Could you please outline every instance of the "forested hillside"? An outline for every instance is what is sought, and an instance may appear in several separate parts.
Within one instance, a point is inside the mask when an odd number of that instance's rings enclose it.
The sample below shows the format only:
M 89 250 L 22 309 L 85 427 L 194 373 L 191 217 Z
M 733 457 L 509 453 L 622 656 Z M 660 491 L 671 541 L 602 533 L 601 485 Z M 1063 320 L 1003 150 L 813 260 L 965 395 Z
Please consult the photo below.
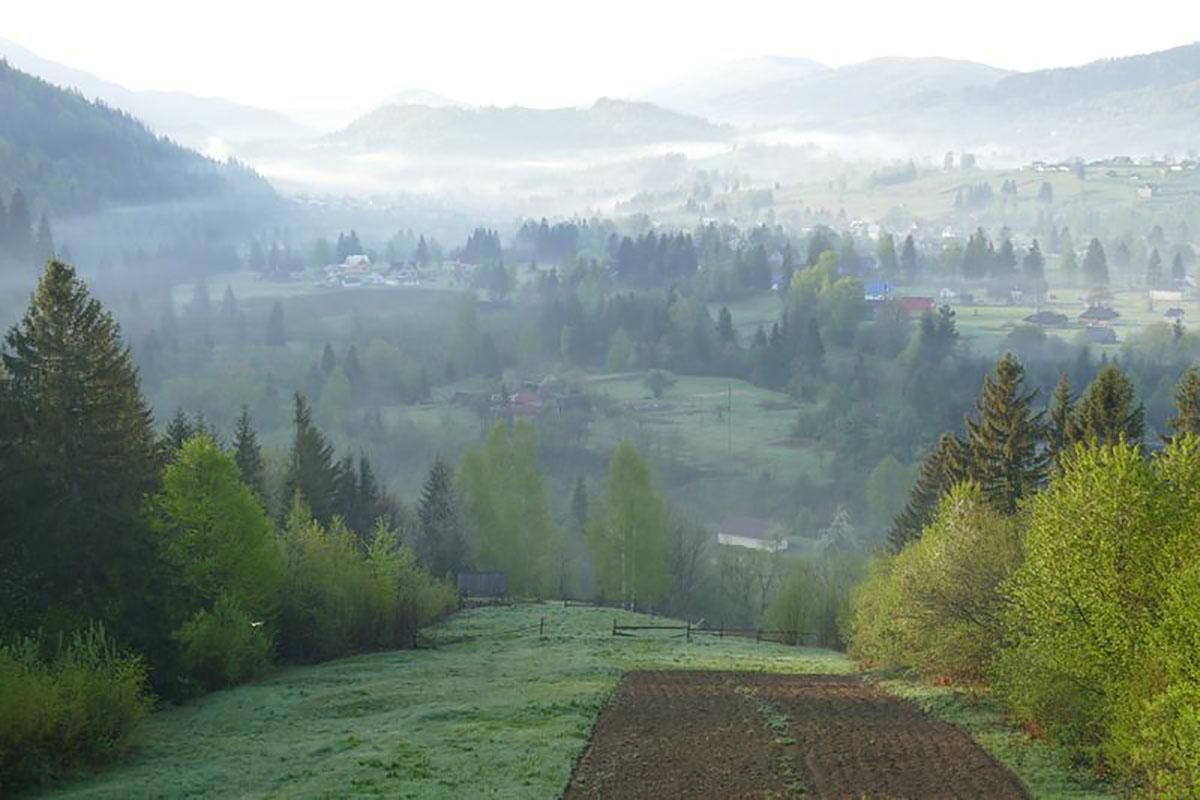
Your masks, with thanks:
M 219 164 L 155 135 L 135 118 L 26 74 L 0 60 L 0 193 L 6 194 L 21 186 L 34 206 L 60 214 L 89 212 L 116 205 L 135 205 L 220 196 L 240 192 L 272 194 L 270 187 L 250 170 L 235 164 Z

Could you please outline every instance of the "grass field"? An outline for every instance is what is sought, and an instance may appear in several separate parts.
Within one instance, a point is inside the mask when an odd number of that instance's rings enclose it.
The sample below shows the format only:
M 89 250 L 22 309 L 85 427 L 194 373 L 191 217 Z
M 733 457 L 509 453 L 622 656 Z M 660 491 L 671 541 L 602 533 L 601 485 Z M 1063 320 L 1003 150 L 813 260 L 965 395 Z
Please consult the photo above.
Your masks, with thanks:
M 65 798 L 232 797 L 276 798 L 374 796 L 410 798 L 554 798 L 562 791 L 596 717 L 624 671 L 632 669 L 700 669 L 848 675 L 853 663 L 838 653 L 729 638 L 693 637 L 690 642 L 672 632 L 652 632 L 638 638 L 612 637 L 612 620 L 647 623 L 648 617 L 603 609 L 528 604 L 460 613 L 428 632 L 437 648 L 364 655 L 316 666 L 287 669 L 255 684 L 210 695 L 194 703 L 153 715 L 134 755 L 108 771 L 50 791 L 45 796 Z M 989 734 L 980 741 L 1019 773 L 1040 797 L 1090 797 L 1047 755 L 1032 758 L 992 707 L 974 707 L 966 718 L 968 729 Z M 919 695 L 940 717 L 961 714 L 964 706 L 954 694 Z M 894 680 L 884 685 L 892 691 L 914 693 L 910 683 Z M 1003 742 L 989 731 L 1008 730 Z

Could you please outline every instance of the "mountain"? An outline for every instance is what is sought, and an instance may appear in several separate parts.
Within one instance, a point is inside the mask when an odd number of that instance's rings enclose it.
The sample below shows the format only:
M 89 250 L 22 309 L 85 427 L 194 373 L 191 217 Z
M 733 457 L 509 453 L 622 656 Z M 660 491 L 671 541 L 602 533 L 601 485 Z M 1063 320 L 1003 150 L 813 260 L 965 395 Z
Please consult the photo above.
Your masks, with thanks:
M 325 140 L 331 145 L 359 151 L 395 151 L 415 155 L 456 155 L 501 156 L 542 154 L 559 151 L 657 144 L 675 142 L 717 141 L 729 138 L 731 131 L 701 118 L 670 111 L 646 102 L 601 99 L 588 108 L 533 109 L 524 107 L 438 108 L 422 105 L 389 105 L 371 112 Z
M 313 132 L 280 112 L 244 105 L 220 98 L 202 97 L 182 92 L 134 91 L 86 72 L 45 59 L 15 43 L 0 39 L 0 57 L 16 68 L 58 86 L 77 90 L 89 99 L 98 99 L 110 106 L 126 111 L 145 122 L 150 128 L 188 147 L 212 154 L 223 154 L 231 144 L 249 141 L 295 139 L 309 136 Z
M 87 212 L 118 204 L 138 205 L 242 194 L 274 195 L 268 184 L 250 170 L 235 164 L 215 162 L 154 133 L 128 114 L 74 92 L 62 89 L 0 61 L 0 166 L 0 195 L 19 187 L 39 206 L 60 215 Z
M 733 61 L 693 72 L 650 90 L 644 94 L 644 99 L 668 108 L 712 119 L 727 120 L 726 105 L 730 99 L 746 95 L 774 84 L 800 82 L 831 68 L 810 59 L 789 57 L 763 57 Z
M 939 97 L 958 93 L 970 87 L 989 87 L 1012 73 L 978 63 L 940 58 L 906 58 L 895 57 L 870 60 L 837 68 L 823 68 L 818 64 L 801 59 L 787 60 L 785 65 L 793 74 L 775 78 L 769 68 L 773 62 L 749 70 L 744 61 L 713 69 L 712 74 L 730 76 L 709 84 L 714 88 L 706 100 L 707 115 L 715 120 L 753 127 L 796 125 L 807 127 L 824 127 L 896 107 L 936 101 Z M 670 107 L 684 107 L 670 104 L 664 97 L 663 102 Z
M 429 90 L 418 88 L 409 88 L 398 92 L 386 98 L 380 105 L 384 106 L 395 105 L 421 105 L 433 108 L 471 108 L 470 104 L 451 98 Z

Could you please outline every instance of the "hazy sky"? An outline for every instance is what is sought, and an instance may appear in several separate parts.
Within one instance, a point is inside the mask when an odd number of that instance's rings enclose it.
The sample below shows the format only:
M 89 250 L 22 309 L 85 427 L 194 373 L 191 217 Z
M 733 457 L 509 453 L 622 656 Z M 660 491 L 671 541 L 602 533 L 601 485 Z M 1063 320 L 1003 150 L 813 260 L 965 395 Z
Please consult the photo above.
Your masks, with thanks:
M 435 0 L 412 2 L 221 0 L 182 3 L 169 0 L 0 1 L 0 34 L 42 55 L 134 88 L 178 89 L 280 108 L 354 107 L 369 104 L 406 87 L 425 87 L 469 102 L 545 106 L 588 103 L 600 95 L 628 96 L 694 68 L 757 55 L 804 56 L 835 65 L 886 55 L 937 55 L 1020 69 L 1065 65 L 1176 46 L 1200 38 L 1200 3 L 1183 0 L 1140 0 L 1136 3 L 1065 0 L 1006 0 L 990 3 L 940 0 L 807 2 L 803 0 L 715 2 L 700 0 L 489 0 L 475 3 Z

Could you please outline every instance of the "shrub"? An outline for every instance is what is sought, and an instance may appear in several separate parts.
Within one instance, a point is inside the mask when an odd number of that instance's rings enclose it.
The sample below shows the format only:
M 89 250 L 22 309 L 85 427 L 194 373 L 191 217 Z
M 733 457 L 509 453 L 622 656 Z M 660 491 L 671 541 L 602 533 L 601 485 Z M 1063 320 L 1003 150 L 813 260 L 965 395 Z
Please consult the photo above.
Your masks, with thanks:
M 852 589 L 865 570 L 865 558 L 849 554 L 837 554 L 818 559 L 799 561 L 779 589 L 768 610 L 768 624 L 777 629 L 796 633 L 789 637 L 792 644 L 799 643 L 805 634 L 810 634 L 818 645 L 839 648 L 845 648 L 845 631 L 847 627 Z
M 78 632 L 52 648 L 45 643 L 28 638 L 0 647 L 0 795 L 49 779 L 74 766 L 99 764 L 120 753 L 149 710 L 150 704 L 146 686 L 146 671 L 140 657 L 122 654 L 100 626 L 94 625 Z
M 271 663 L 273 644 L 264 621 L 252 620 L 244 611 L 235 597 L 229 594 L 221 596 L 210 610 L 200 610 L 176 635 L 182 646 L 181 663 L 185 673 L 207 691 L 249 681 L 264 671 Z
M 314 520 L 300 501 L 294 505 L 285 532 L 286 566 L 280 622 L 280 650 L 289 658 L 305 661 L 323 660 L 356 651 L 408 645 L 416 629 L 447 612 L 458 600 L 450 586 L 433 578 L 417 565 L 411 550 L 398 548 L 396 533 L 384 525 L 378 527 L 369 553 L 365 556 L 357 549 L 357 538 L 336 517 L 327 530 Z
M 982 679 L 994 657 L 1003 633 L 1003 584 L 1022 560 L 1022 518 L 1002 515 L 984 501 L 979 485 L 969 483 L 956 486 L 941 502 L 933 522 L 895 557 L 879 561 L 872 569 L 866 582 L 855 592 L 851 624 L 852 654 L 861 661 L 882 666 L 913 668 L 929 674 L 971 681 Z

